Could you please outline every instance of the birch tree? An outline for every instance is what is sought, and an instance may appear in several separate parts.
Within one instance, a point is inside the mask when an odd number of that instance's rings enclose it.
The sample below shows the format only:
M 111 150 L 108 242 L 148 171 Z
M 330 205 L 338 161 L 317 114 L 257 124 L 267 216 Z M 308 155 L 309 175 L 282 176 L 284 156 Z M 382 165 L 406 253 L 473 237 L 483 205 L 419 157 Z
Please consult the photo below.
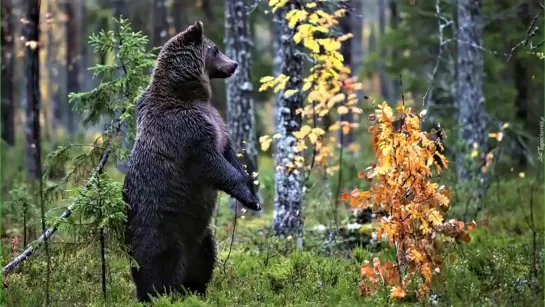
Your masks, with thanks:
M 276 108 L 277 133 L 279 137 L 276 143 L 276 151 L 274 156 L 275 176 L 275 188 L 273 222 L 273 227 L 277 235 L 284 236 L 290 235 L 297 236 L 297 248 L 302 248 L 303 224 L 302 214 L 303 204 L 303 193 L 302 170 L 287 167 L 288 164 L 302 154 L 296 152 L 297 139 L 293 133 L 300 130 L 302 119 L 301 115 L 297 114 L 297 110 L 303 107 L 302 77 L 303 71 L 303 58 L 293 39 L 294 29 L 290 28 L 285 16 L 288 11 L 297 7 L 297 4 L 292 3 L 278 9 L 275 13 L 275 20 L 279 21 L 280 35 L 280 52 L 281 62 L 274 61 L 282 66 L 278 69 L 282 74 L 290 77 L 284 88 L 297 91 L 292 95 L 286 98 L 282 89 L 277 97 Z
M 458 123 L 460 131 L 460 138 L 465 144 L 457 156 L 457 173 L 459 181 L 464 182 L 474 177 L 479 170 L 472 170 L 466 165 L 465 160 L 468 154 L 476 149 L 483 159 L 487 151 L 486 115 L 484 108 L 485 97 L 483 91 L 483 55 L 479 46 L 482 46 L 482 35 L 481 0 L 457 0 L 458 25 L 457 34 L 457 95 Z
M 237 154 L 242 154 L 243 165 L 246 165 L 246 170 L 250 176 L 256 177 L 258 170 L 257 160 L 258 156 L 256 145 L 255 118 L 255 110 L 252 95 L 253 90 L 250 76 L 252 67 L 251 56 L 251 39 L 249 19 L 247 8 L 248 4 L 246 0 L 227 0 L 225 3 L 225 33 L 226 55 L 239 63 L 238 67 L 234 75 L 226 80 L 227 100 L 227 110 L 226 115 L 228 127 L 233 148 Z M 231 208 L 235 209 L 237 201 L 232 197 L 230 200 Z M 254 214 L 251 211 L 246 214 Z

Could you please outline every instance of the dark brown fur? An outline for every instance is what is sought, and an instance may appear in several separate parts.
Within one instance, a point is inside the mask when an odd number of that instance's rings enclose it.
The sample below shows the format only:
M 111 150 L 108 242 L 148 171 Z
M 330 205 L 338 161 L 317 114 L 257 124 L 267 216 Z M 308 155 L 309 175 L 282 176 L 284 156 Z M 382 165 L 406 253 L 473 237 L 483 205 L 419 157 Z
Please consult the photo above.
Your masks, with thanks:
M 202 34 L 202 23 L 198 22 L 167 42 L 160 52 L 151 82 L 139 102 L 137 108 L 137 135 L 124 185 L 124 199 L 129 204 L 127 241 L 130 248 L 130 253 L 140 267 L 131 269 L 140 301 L 148 301 L 150 296 L 174 291 L 184 293 L 186 289 L 205 295 L 207 285 L 211 278 L 216 256 L 215 242 L 209 226 L 215 207 L 218 190 L 225 191 L 250 209 L 261 210 L 251 179 L 245 172 L 232 149 L 224 121 L 214 107 L 209 103 L 211 95 L 210 78 L 226 78 L 232 75 L 236 69 L 237 64 L 217 50 L 216 46 Z

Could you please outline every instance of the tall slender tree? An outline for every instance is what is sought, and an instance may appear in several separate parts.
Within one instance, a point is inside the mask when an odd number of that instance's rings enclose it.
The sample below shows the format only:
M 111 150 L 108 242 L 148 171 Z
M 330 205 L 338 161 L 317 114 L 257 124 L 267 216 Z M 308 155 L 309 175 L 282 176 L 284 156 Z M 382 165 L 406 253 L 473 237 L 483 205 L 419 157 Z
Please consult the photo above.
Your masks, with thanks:
M 464 160 L 468 153 L 476 146 L 478 151 L 483 159 L 487 149 L 486 116 L 484 106 L 485 99 L 483 91 L 483 57 L 482 52 L 479 46 L 482 46 L 482 35 L 481 0 L 457 0 L 457 7 L 458 24 L 457 35 L 457 95 L 458 123 L 460 131 L 460 139 L 466 143 L 457 157 L 457 172 L 459 181 L 463 182 L 475 177 L 477 170 L 472 170 L 468 168 Z
M 67 93 L 74 93 L 79 92 L 80 82 L 79 70 L 80 46 L 79 40 L 80 38 L 80 30 L 78 18 L 78 10 L 81 4 L 80 0 L 65 1 L 65 13 L 67 18 L 66 27 L 66 42 L 67 46 L 66 51 L 66 62 L 67 76 L 66 83 Z M 71 105 L 67 105 L 66 110 L 66 128 L 69 134 L 77 132 L 79 125 L 77 124 L 78 118 L 77 113 L 73 111 Z
M 339 23 L 341 32 L 345 34 L 352 33 L 355 29 L 352 28 L 353 24 L 351 19 L 354 14 L 352 5 L 358 1 L 349 1 L 347 9 L 347 13 L 345 17 L 341 18 Z M 341 47 L 341 53 L 344 59 L 344 62 L 350 65 L 353 61 L 353 56 L 352 52 L 353 40 L 349 39 L 351 40 L 344 41 Z M 350 131 L 346 134 L 339 128 L 339 140 L 342 147 L 346 147 L 354 141 L 353 131 Z M 341 123 L 342 121 L 353 122 L 353 115 L 350 110 L 348 113 L 340 115 Z
M 13 8 L 11 0 L 2 0 L 1 5 L 1 62 L 1 120 L 2 138 L 8 145 L 15 145 L 15 123 L 14 119 L 15 115 L 14 100 L 14 84 L 13 80 L 14 76 L 14 61 L 15 57 L 14 50 Z
M 23 37 L 25 41 L 25 73 L 27 100 L 25 108 L 25 128 L 24 128 L 26 144 L 27 166 L 28 172 L 33 179 L 41 179 L 41 162 L 40 147 L 41 143 L 40 136 L 40 111 L 39 64 L 39 51 L 40 47 L 39 38 L 39 12 L 40 0 L 30 0 L 27 4 L 27 17 L 22 21 L 25 25 L 23 28 Z
M 359 78 L 360 73 L 363 61 L 364 61 L 363 43 L 363 27 L 364 23 L 363 14 L 363 0 L 350 0 L 350 11 L 349 15 L 350 21 L 351 32 L 353 36 L 351 40 L 351 51 L 352 55 L 351 60 L 349 64 L 353 75 Z M 361 97 L 362 95 L 361 90 L 357 92 L 358 97 L 360 97 L 359 101 L 361 101 Z
M 281 63 L 281 68 L 277 69 L 283 74 L 290 77 L 285 89 L 299 90 L 294 94 L 286 98 L 281 90 L 277 98 L 276 114 L 277 120 L 277 132 L 280 136 L 276 143 L 276 150 L 274 158 L 275 172 L 275 188 L 273 222 L 273 227 L 277 235 L 284 236 L 291 235 L 297 237 L 297 248 L 302 248 L 303 230 L 303 193 L 302 170 L 293 169 L 288 167 L 288 163 L 292 161 L 301 154 L 295 151 L 297 140 L 293 133 L 300 130 L 302 119 L 301 114 L 296 113 L 298 109 L 302 108 L 304 99 L 302 89 L 303 58 L 293 39 L 294 29 L 290 28 L 285 17 L 286 13 L 298 7 L 298 3 L 291 3 L 275 11 L 275 20 L 280 21 L 280 55 L 283 60 L 279 63 L 275 61 L 275 65 Z
M 46 16 L 48 25 L 47 30 L 47 43 L 46 60 L 49 79 L 48 82 L 49 104 L 51 143 L 52 149 L 56 148 L 57 129 L 65 124 L 66 112 L 62 112 L 64 108 L 68 108 L 68 104 L 63 106 L 63 102 L 66 103 L 66 97 L 63 93 L 64 86 L 61 86 L 62 78 L 64 74 L 61 70 L 60 58 L 62 57 L 62 51 L 61 42 L 66 41 L 65 37 L 66 27 L 60 26 L 59 10 L 60 10 L 58 1 L 47 1 L 47 12 Z
M 227 0 L 225 3 L 225 33 L 226 55 L 239 63 L 236 73 L 231 77 L 226 80 L 227 98 L 227 110 L 226 114 L 228 127 L 234 151 L 243 155 L 243 164 L 246 165 L 246 170 L 250 176 L 258 172 L 256 140 L 255 113 L 254 102 L 252 96 L 253 89 L 251 81 L 251 73 L 252 65 L 251 58 L 252 54 L 251 47 L 251 37 L 249 19 L 247 8 L 248 4 L 246 0 Z M 236 208 L 237 201 L 232 197 L 230 201 L 232 209 Z M 250 211 L 249 215 L 256 211 Z
M 38 187 L 42 221 L 42 230 L 44 233 L 46 229 L 45 218 L 45 213 L 42 194 L 43 192 L 42 179 L 41 144 L 40 109 L 40 89 L 39 85 L 40 73 L 39 53 L 40 47 L 40 43 L 39 39 L 40 35 L 40 0 L 27 0 L 27 16 L 24 21 L 23 34 L 25 41 L 25 71 L 27 99 L 25 114 L 25 137 L 26 143 L 27 165 L 28 170 L 31 177 L 39 182 Z M 45 287 L 45 305 L 49 307 L 49 288 L 50 266 L 49 250 L 47 240 L 44 241 L 47 260 L 47 275 Z
M 381 96 L 385 99 L 390 100 L 391 96 L 389 87 L 390 85 L 385 70 L 384 60 L 387 55 L 387 49 L 383 42 L 382 42 L 385 36 L 386 26 L 386 0 L 378 0 L 378 9 L 379 29 L 379 33 L 381 41 L 380 46 L 380 55 L 381 59 L 379 62 L 379 66 L 378 68 L 379 72 L 380 86 L 380 90 Z
M 389 0 L 390 20 L 390 31 L 396 31 L 398 27 L 399 21 L 398 0 Z M 390 93 L 392 101 L 391 102 L 392 104 L 400 98 L 400 80 L 393 79 L 391 83 L 391 91 Z M 395 46 L 390 46 L 391 57 L 393 62 L 397 61 L 398 56 L 398 52 Z

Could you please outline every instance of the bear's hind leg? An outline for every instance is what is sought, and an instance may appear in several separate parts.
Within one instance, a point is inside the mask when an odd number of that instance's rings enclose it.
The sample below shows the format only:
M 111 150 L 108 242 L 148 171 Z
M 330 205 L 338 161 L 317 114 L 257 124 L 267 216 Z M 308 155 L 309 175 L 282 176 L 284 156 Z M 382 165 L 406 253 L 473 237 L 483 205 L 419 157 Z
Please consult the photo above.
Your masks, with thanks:
M 180 266 L 179 251 L 174 249 L 170 249 L 158 255 L 148 259 L 146 262 L 141 264 L 140 268 L 133 267 L 131 268 L 133 280 L 136 286 L 136 290 L 139 301 L 144 302 L 150 302 L 150 297 L 156 297 L 162 295 L 167 295 L 171 294 L 172 290 L 177 290 L 178 286 L 181 282 L 181 279 L 179 275 L 175 274 L 176 268 Z
M 216 248 L 215 241 L 210 229 L 207 229 L 206 233 L 203 237 L 199 246 L 196 247 L 195 253 L 187 265 L 182 284 L 182 292 L 192 292 L 204 297 L 206 294 L 208 284 L 212 278 L 214 268 L 216 260 Z

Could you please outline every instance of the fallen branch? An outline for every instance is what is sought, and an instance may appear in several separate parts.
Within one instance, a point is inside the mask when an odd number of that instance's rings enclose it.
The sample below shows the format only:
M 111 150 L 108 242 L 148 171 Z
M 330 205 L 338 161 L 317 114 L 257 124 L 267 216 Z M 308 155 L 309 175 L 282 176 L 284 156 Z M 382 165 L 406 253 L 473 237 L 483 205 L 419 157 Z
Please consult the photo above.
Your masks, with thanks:
M 33 253 L 36 247 L 31 243 L 29 247 L 22 253 L 4 267 L 2 272 L 4 277 L 21 263 L 28 259 Z M 109 157 L 111 151 L 110 149 L 110 145 L 108 145 L 102 155 L 100 161 L 95 170 L 91 178 L 92 179 L 96 176 L 101 173 L 105 166 Z M 43 242 L 48 239 L 56 232 L 59 223 L 55 223 L 54 225 L 50 227 L 35 241 L 33 243 Z M 72 213 L 73 208 L 79 198 L 75 198 L 69 206 L 68 206 L 60 217 L 61 220 L 68 218 Z M 91 185 L 92 180 L 89 180 L 82 189 L 88 189 Z

